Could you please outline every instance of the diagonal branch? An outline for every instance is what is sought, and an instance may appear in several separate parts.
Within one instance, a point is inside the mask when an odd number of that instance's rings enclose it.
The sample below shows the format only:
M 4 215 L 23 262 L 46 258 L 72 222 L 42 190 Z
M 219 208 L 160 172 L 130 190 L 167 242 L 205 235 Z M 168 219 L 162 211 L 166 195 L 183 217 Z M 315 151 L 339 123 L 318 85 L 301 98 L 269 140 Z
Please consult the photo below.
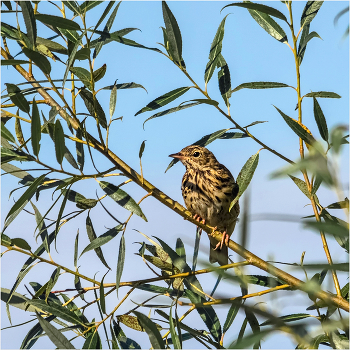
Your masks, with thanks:
M 177 202 L 172 199 L 149 182 L 123 161 L 109 149 L 106 150 L 102 144 L 91 135 L 84 131 L 89 141 L 97 151 L 101 153 L 106 157 L 121 171 L 128 177 L 162 203 L 174 211 L 185 219 L 202 228 L 206 233 L 211 234 L 214 228 L 195 221 L 190 212 Z M 305 283 L 291 275 L 277 268 L 258 257 L 235 242 L 231 240 L 229 242 L 229 248 L 248 261 L 252 265 L 271 274 L 276 277 L 281 279 L 294 288 L 305 291 Z M 51 107 L 55 106 L 59 110 L 59 114 L 76 130 L 80 128 L 80 123 L 75 115 L 71 116 L 65 111 L 61 107 L 34 79 L 21 65 L 14 65 L 14 67 L 32 86 L 37 88 L 39 93 Z M 313 295 L 329 304 L 334 304 L 346 311 L 349 311 L 349 303 L 340 296 L 334 296 L 333 294 L 322 291 L 315 291 Z M 222 238 L 222 232 L 214 231 L 213 236 L 219 243 Z M 1 55 L 6 59 L 12 59 L 11 55 L 1 48 Z

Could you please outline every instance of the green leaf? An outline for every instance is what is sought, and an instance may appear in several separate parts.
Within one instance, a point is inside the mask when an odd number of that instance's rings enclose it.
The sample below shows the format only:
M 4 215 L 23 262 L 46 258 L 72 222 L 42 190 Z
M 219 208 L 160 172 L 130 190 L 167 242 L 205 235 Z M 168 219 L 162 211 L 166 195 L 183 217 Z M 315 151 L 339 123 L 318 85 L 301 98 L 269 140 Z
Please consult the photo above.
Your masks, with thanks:
M 104 292 L 104 287 L 103 285 L 104 279 L 106 275 L 107 274 L 105 274 L 102 279 L 101 282 L 99 290 L 100 294 L 100 302 L 101 310 L 103 314 L 106 314 L 105 297 Z
M 60 222 L 65 208 L 69 193 L 69 189 L 65 194 L 63 191 L 64 197 L 61 206 L 59 210 L 59 212 L 56 220 L 55 233 L 56 237 L 58 233 L 60 228 Z
M 33 182 L 22 195 L 15 203 L 10 210 L 7 215 L 5 219 L 5 226 L 3 230 L 3 232 L 8 225 L 10 220 L 13 221 L 14 217 L 17 216 L 19 213 L 28 202 L 34 194 L 38 186 L 43 182 L 46 175 L 47 174 L 44 174 L 34 180 Z
M 259 335 L 260 333 L 260 328 L 259 323 L 255 315 L 251 310 L 245 309 L 246 317 L 252 330 L 254 335 Z M 261 347 L 260 340 L 256 340 L 258 341 L 254 342 L 253 349 L 260 349 Z
M 312 145 L 315 141 L 314 137 L 309 133 L 296 121 L 285 114 L 279 109 L 275 106 L 274 106 L 281 115 L 288 125 L 297 135 L 299 137 L 306 143 L 310 145 Z
M 112 26 L 116 16 L 118 10 L 121 3 L 121 0 L 114 9 L 105 26 L 103 32 L 104 32 L 100 37 L 97 42 L 93 56 L 93 58 L 96 58 L 105 42 L 105 41 L 109 34 L 109 32 Z M 109 7 L 107 7 L 105 11 L 109 11 Z M 114 4 L 112 3 L 111 3 L 112 5 Z
M 312 19 L 313 20 L 323 3 L 323 1 L 308 1 L 304 8 L 303 12 L 301 17 L 300 26 L 303 27 L 311 23 Z
M 231 91 L 231 82 L 229 69 L 227 64 L 224 58 L 220 52 L 217 63 L 218 68 L 220 68 L 218 72 L 219 89 L 223 99 L 227 107 L 230 105 L 229 100 L 231 96 L 232 92 Z
M 82 61 L 80 60 L 85 60 L 89 59 L 91 51 L 89 50 L 91 49 L 84 47 L 86 48 L 81 48 L 80 50 L 76 52 L 75 59 Z
M 15 238 L 11 239 L 12 246 L 13 245 L 15 245 L 22 249 L 31 251 L 31 247 L 30 246 L 24 239 L 20 238 Z
M 76 142 L 76 149 L 77 157 L 77 161 L 79 165 L 80 170 L 83 171 L 84 165 L 84 159 L 85 161 L 84 152 L 84 144 L 80 142 Z M 77 139 L 82 140 L 82 132 L 80 128 L 78 129 L 77 130 L 76 135 Z
M 221 9 L 221 11 L 225 8 L 231 6 L 237 6 L 249 9 L 254 10 L 273 16 L 282 20 L 283 20 L 288 23 L 287 19 L 284 14 L 279 11 L 276 9 L 266 5 L 248 2 L 243 2 L 245 3 L 232 3 L 225 6 Z
M 139 158 L 141 159 L 145 148 L 145 144 L 146 140 L 144 140 L 141 145 L 140 147 L 139 154 Z
M 182 345 L 179 337 L 176 332 L 174 325 L 174 321 L 172 317 L 172 308 L 170 308 L 169 321 L 169 326 L 172 340 L 174 347 L 174 349 L 182 349 Z M 177 319 L 176 322 L 177 324 Z
M 311 196 L 311 195 L 309 191 L 308 190 L 306 183 L 302 180 L 291 175 L 288 175 L 298 187 L 310 200 Z
M 33 102 L 32 112 L 31 133 L 31 139 L 33 150 L 34 155 L 38 157 L 40 148 L 41 132 L 41 124 L 39 112 L 36 102 L 34 97 Z
M 162 7 L 163 17 L 165 25 L 167 37 L 169 44 L 169 48 L 172 57 L 174 61 L 181 65 L 182 57 L 182 39 L 180 30 L 176 19 L 165 1 L 162 1 Z
M 232 90 L 232 93 L 240 90 L 245 88 L 252 89 L 260 89 L 277 88 L 290 87 L 292 86 L 283 83 L 273 82 L 249 82 L 247 83 L 242 83 Z
M 220 61 L 223 63 L 221 52 L 222 50 L 222 43 L 224 36 L 224 32 L 225 22 L 228 15 L 227 14 L 221 22 L 219 26 L 211 46 L 209 54 L 209 61 L 206 66 L 204 78 L 206 84 L 209 82 L 212 76 L 215 69 L 218 65 L 219 56 L 221 58 L 222 58 Z M 218 66 L 221 67 L 221 65 Z
M 110 97 L 109 110 L 110 117 L 112 118 L 115 111 L 117 99 L 117 85 L 115 80 L 115 83 L 112 89 Z
M 335 236 L 347 238 L 349 235 L 349 228 L 343 225 L 338 224 L 331 222 L 323 222 L 305 221 L 304 223 L 304 227 L 312 229 L 316 231 L 322 231 L 329 234 L 333 234 Z
M 112 7 L 114 6 L 114 2 L 108 2 L 108 3 L 102 15 L 96 24 L 94 28 L 94 33 L 95 31 L 103 21 L 109 12 Z
M 45 300 L 47 300 L 51 291 L 56 283 L 60 275 L 60 267 L 59 267 L 55 269 L 50 278 L 48 282 L 47 287 L 45 291 Z
M 39 53 L 23 47 L 22 50 L 24 54 L 36 64 L 41 71 L 45 74 L 50 74 L 51 70 L 51 65 L 48 59 L 43 55 Z
M 121 238 L 119 247 L 118 260 L 116 272 L 116 285 L 117 297 L 118 295 L 118 291 L 122 274 L 124 268 L 125 256 L 125 241 L 124 232 Z
M 238 302 L 232 304 L 228 312 L 223 329 L 223 333 L 226 333 L 231 326 L 241 306 L 242 301 L 241 298 L 239 303 L 236 303 Z
M 285 322 L 292 322 L 296 321 L 310 317 L 314 317 L 312 315 L 304 313 L 298 313 L 296 314 L 292 314 L 279 317 L 277 318 Z M 268 320 L 264 322 L 259 325 L 262 326 L 274 324 L 277 322 L 275 321 Z
M 308 24 L 303 27 L 301 35 L 299 42 L 298 49 L 298 55 L 299 65 L 301 65 L 305 52 L 307 43 L 306 40 L 308 36 L 310 28 L 310 24 Z M 303 46 L 303 50 L 302 48 Z
M 91 90 L 92 90 L 91 75 L 89 71 L 84 68 L 78 67 L 71 67 L 70 70 L 73 74 L 77 76 L 86 87 L 87 88 Z
M 25 24 L 27 31 L 27 36 L 31 43 L 33 49 L 36 45 L 36 43 L 37 31 L 35 19 L 34 12 L 31 2 L 25 1 L 20 1 L 19 4 L 20 5 L 22 9 L 22 13 Z
M 76 41 L 72 41 L 74 42 L 74 45 L 70 53 L 67 64 L 63 79 L 63 84 L 62 82 L 63 87 L 64 87 L 68 74 L 69 71 L 74 61 L 76 53 L 81 43 L 82 39 L 85 34 L 85 32 L 78 37 Z
M 266 13 L 252 9 L 248 9 L 248 10 L 250 14 L 259 25 L 269 34 L 277 40 L 283 43 L 287 43 L 287 37 L 283 29 Z M 244 1 L 244 4 L 249 4 L 252 2 L 248 1 Z
M 144 128 L 145 123 L 150 120 L 161 116 L 165 115 L 182 110 L 187 108 L 201 104 L 201 102 L 197 101 L 197 102 L 185 104 L 186 105 L 179 105 L 178 107 L 174 107 L 164 111 L 160 112 L 157 113 L 148 118 L 144 121 L 143 126 Z
M 52 25 L 52 26 L 64 29 L 71 30 L 80 30 L 80 25 L 72 20 L 71 20 L 61 17 L 52 15 L 42 14 L 36 14 L 35 17 L 36 19 L 45 24 Z
M 109 230 L 100 236 L 92 240 L 84 249 L 80 255 L 81 256 L 85 253 L 93 249 L 95 249 L 107 243 L 111 240 L 122 230 L 123 226 L 124 225 L 119 225 Z
M 176 253 L 182 258 L 186 261 L 186 254 L 184 245 L 181 239 L 179 238 L 177 238 L 176 245 Z
M 239 199 L 247 188 L 253 176 L 259 161 L 259 155 L 260 149 L 258 152 L 250 157 L 244 165 L 241 170 L 237 177 L 236 182 L 237 183 L 239 187 L 239 191 L 237 195 L 230 205 L 229 211 L 231 211 L 232 207 L 237 203 Z
M 9 95 L 12 102 L 13 103 L 21 110 L 26 113 L 29 113 L 30 109 L 29 103 L 28 102 L 25 98 L 21 91 L 16 85 L 9 83 L 5 83 Z
M 37 308 L 38 309 L 43 311 L 54 315 L 68 322 L 79 325 L 83 325 L 83 323 L 81 319 L 73 312 L 62 306 L 50 301 L 47 301 L 47 303 L 43 300 L 37 299 L 33 299 L 27 301 L 28 304 Z
M 10 298 L 9 305 L 13 306 L 22 310 L 25 310 L 30 312 L 34 312 L 38 309 L 37 308 L 33 306 L 29 306 L 29 308 L 27 308 L 27 303 L 28 299 L 24 296 L 21 294 L 14 292 L 13 294 L 9 289 L 5 288 L 1 288 L 1 300 L 6 303 L 7 303 Z
M 154 322 L 151 321 L 148 317 L 141 313 L 137 311 L 132 312 L 136 315 L 141 326 L 146 332 L 148 334 L 151 344 L 154 349 L 165 349 L 165 344 L 160 333 L 157 328 Z
M 137 215 L 144 219 L 147 223 L 147 220 L 140 207 L 135 201 L 134 199 L 130 197 L 127 193 L 118 187 L 110 183 L 103 181 L 99 181 L 100 186 L 106 194 L 112 198 L 113 200 L 124 208 Z
M 15 143 L 15 140 L 13 136 L 10 131 L 6 128 L 3 122 L 1 122 L 1 137 L 2 137 L 11 142 Z M 17 121 L 17 118 L 16 119 Z
M 58 118 L 55 123 L 54 136 L 55 149 L 57 162 L 61 165 L 62 163 L 65 152 L 65 145 L 64 134 L 62 126 Z
M 323 180 L 322 177 L 316 175 L 314 183 L 312 187 L 311 194 L 314 195 L 315 195 L 321 184 Z
M 125 28 L 111 33 L 107 33 L 103 31 L 94 31 L 97 33 L 101 34 L 102 37 L 103 35 L 103 39 L 96 39 L 90 42 L 90 48 L 94 48 L 98 46 L 100 44 L 105 45 L 109 43 L 114 41 L 121 42 L 127 39 L 123 37 L 134 30 L 140 30 L 137 28 Z M 138 45 L 133 45 L 135 46 L 140 45 L 134 42 L 134 43 Z
M 320 134 L 323 139 L 327 142 L 328 142 L 328 130 L 327 123 L 322 110 L 316 98 L 314 96 L 313 99 L 313 103 L 314 101 L 313 107 L 314 111 L 314 115 Z
M 56 42 L 46 39 L 39 37 L 37 37 L 37 44 L 39 45 L 43 45 L 49 49 L 50 51 L 59 53 L 67 55 L 68 53 L 67 48 Z
M 147 92 L 147 91 L 141 84 L 137 84 L 133 82 L 129 83 L 116 84 L 117 90 L 122 89 L 138 88 L 142 88 L 143 89 Z M 114 85 L 110 85 L 100 89 L 103 90 L 112 90 L 114 87 Z
M 99 68 L 95 71 L 93 73 L 94 81 L 96 82 L 103 78 L 106 72 L 107 67 L 105 63 L 103 66 Z
M 298 55 L 300 58 L 299 53 L 300 53 L 304 54 L 306 47 L 306 46 L 311 39 L 316 37 L 322 39 L 318 34 L 318 33 L 314 31 L 309 34 L 307 34 L 304 38 L 302 37 L 300 41 L 300 43 L 298 49 Z M 303 41 L 301 45 L 301 40 Z M 302 59 L 301 57 L 300 61 L 300 63 Z
M 28 64 L 31 62 L 23 60 L 9 59 L 1 59 L 1 66 L 14 65 Z
M 100 340 L 97 330 L 96 330 L 89 334 L 89 335 L 86 339 L 83 345 L 82 349 L 97 349 L 101 347 L 98 347 Z
M 235 344 L 232 344 L 228 347 L 231 349 L 246 349 L 251 348 L 251 346 L 256 344 L 259 343 L 260 345 L 260 341 L 266 338 L 266 336 L 270 334 L 273 330 L 274 329 L 269 329 L 271 330 L 261 331 L 258 333 L 253 333 L 249 334 L 243 338 L 239 339 Z
M 86 219 L 86 228 L 89 240 L 90 240 L 90 242 L 94 241 L 97 237 L 93 227 L 92 222 L 89 216 L 89 214 Z M 96 254 L 102 263 L 110 270 L 110 268 L 105 260 L 103 255 L 102 250 L 100 247 L 95 247 L 94 250 Z
M 80 8 L 80 13 L 84 14 L 85 13 L 95 7 L 104 2 L 105 1 L 93 1 L 87 0 L 89 1 L 86 1 L 79 6 Z
M 327 206 L 326 208 L 331 209 L 338 209 L 349 208 L 349 201 L 346 197 L 344 201 L 342 201 L 333 203 Z
M 97 119 L 101 126 L 106 129 L 107 127 L 107 122 L 104 110 L 103 109 L 97 99 L 95 95 L 95 98 L 92 93 L 84 88 L 82 89 L 81 89 L 79 94 L 82 98 L 86 107 L 91 115 L 92 116 Z
M 161 107 L 173 101 L 185 93 L 191 88 L 189 87 L 182 87 L 177 89 L 176 89 L 169 92 L 159 97 L 152 101 L 145 107 L 138 111 L 135 115 L 136 116 L 144 112 L 148 111 L 152 111 Z
M 333 92 L 321 91 L 317 92 L 312 92 L 307 94 L 302 97 L 311 97 L 328 98 L 341 98 L 341 96 Z

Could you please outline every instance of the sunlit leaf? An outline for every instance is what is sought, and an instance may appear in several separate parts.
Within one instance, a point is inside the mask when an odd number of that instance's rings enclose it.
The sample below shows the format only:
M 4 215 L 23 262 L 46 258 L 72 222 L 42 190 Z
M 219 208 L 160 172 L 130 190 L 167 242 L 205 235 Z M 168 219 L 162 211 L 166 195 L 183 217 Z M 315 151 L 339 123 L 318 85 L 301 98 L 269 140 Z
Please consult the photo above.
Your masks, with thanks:
M 116 288 L 117 294 L 118 296 L 118 291 L 122 274 L 124 268 L 125 256 L 125 241 L 124 232 L 123 234 L 120 241 L 119 251 L 118 256 L 118 260 L 116 274 Z
M 224 58 L 220 52 L 220 54 L 218 58 L 217 65 L 219 69 L 218 73 L 219 89 L 222 96 L 227 107 L 228 105 L 229 107 L 229 97 L 230 99 L 232 93 L 231 90 L 231 85 L 230 72 L 227 64 Z
M 305 6 L 301 17 L 300 26 L 303 27 L 311 23 L 312 19 L 313 20 L 323 3 L 323 1 L 308 1 Z
M 30 312 L 33 312 L 37 310 L 37 308 L 33 306 L 28 306 L 30 307 L 26 309 L 27 305 L 28 298 L 27 298 L 23 295 L 19 293 L 14 292 L 12 295 L 11 299 L 9 302 L 10 305 L 20 309 L 22 310 L 26 310 Z M 7 303 L 11 294 L 9 289 L 5 288 L 1 288 L 1 300 L 6 303 Z
M 91 75 L 89 71 L 84 68 L 78 67 L 71 67 L 70 70 L 73 74 L 74 73 L 88 89 L 92 90 Z
M 96 97 L 97 96 L 94 97 L 92 93 L 84 88 L 82 89 L 81 89 L 79 94 L 82 98 L 86 107 L 91 115 L 92 116 L 97 119 L 101 126 L 106 129 L 107 127 L 107 122 L 105 113 L 99 102 Z
M 28 102 L 25 98 L 21 91 L 16 85 L 9 83 L 5 83 L 9 95 L 12 102 L 13 103 L 21 110 L 26 113 L 29 113 L 30 109 L 29 103 Z
M 22 9 L 22 13 L 25 24 L 27 31 L 27 36 L 31 43 L 33 49 L 35 47 L 36 43 L 37 31 L 36 24 L 33 7 L 30 1 L 20 1 L 19 4 L 20 5 Z
M 34 156 L 38 156 L 40 148 L 41 132 L 41 124 L 39 112 L 36 102 L 34 97 L 33 101 L 32 110 L 31 135 L 31 139 L 33 150 Z
M 313 107 L 314 111 L 314 115 L 320 134 L 323 139 L 327 142 L 328 142 L 328 130 L 327 123 L 322 110 L 316 98 L 314 96 L 313 99 L 313 103 L 314 101 Z
M 110 117 L 112 118 L 115 111 L 117 99 L 117 86 L 116 81 L 112 89 L 110 97 L 109 108 Z
M 333 92 L 321 91 L 317 92 L 312 92 L 307 94 L 302 97 L 311 97 L 328 98 L 341 98 L 341 96 Z
M 232 90 L 232 92 L 235 92 L 245 88 L 252 89 L 264 89 L 275 88 L 292 87 L 288 85 L 283 83 L 273 82 L 249 82 L 247 83 L 242 83 Z
M 170 308 L 169 321 L 169 326 L 172 339 L 174 347 L 174 349 L 182 349 L 182 345 L 179 337 L 177 333 L 176 332 L 174 325 L 174 320 L 172 316 L 172 308 Z M 176 322 L 177 324 L 177 320 L 175 320 Z
M 241 302 L 239 303 L 233 303 L 230 308 L 227 315 L 223 329 L 223 333 L 226 333 L 231 326 L 240 308 L 241 304 Z
M 284 322 L 292 322 L 307 318 L 312 317 L 313 317 L 312 315 L 303 313 L 299 313 L 297 314 L 292 314 L 279 317 L 278 318 Z M 268 320 L 260 324 L 260 326 L 275 324 L 275 321 Z

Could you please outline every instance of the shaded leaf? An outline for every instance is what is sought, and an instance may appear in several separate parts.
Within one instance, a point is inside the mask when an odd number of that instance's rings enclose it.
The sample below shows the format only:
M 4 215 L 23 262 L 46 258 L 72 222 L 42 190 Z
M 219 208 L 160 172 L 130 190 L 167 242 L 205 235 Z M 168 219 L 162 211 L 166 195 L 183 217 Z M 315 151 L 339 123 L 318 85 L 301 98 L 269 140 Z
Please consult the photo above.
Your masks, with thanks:
M 13 103 L 21 110 L 26 113 L 29 113 L 30 109 L 29 103 L 28 102 L 25 98 L 21 91 L 16 85 L 8 83 L 5 83 L 9 95 L 12 102 Z
M 299 64 L 301 63 L 302 59 L 300 56 L 301 54 L 303 57 L 304 51 L 305 53 L 306 46 L 310 40 L 316 37 L 322 40 L 322 39 L 318 34 L 318 33 L 314 31 L 310 33 L 301 38 L 300 43 L 298 49 L 298 54 L 300 62 Z M 308 25 L 307 28 L 309 28 Z
M 48 59 L 43 55 L 39 53 L 23 47 L 22 50 L 24 54 L 36 64 L 41 71 L 45 74 L 50 74 L 51 70 L 51 65 Z
M 221 9 L 221 11 L 225 8 L 231 6 L 237 6 L 253 10 L 256 10 L 275 17 L 285 21 L 287 23 L 287 19 L 283 13 L 272 7 L 261 4 L 248 2 L 244 2 L 242 3 L 232 3 L 225 6 Z
M 125 256 L 125 241 L 124 232 L 121 238 L 119 247 L 118 260 L 116 274 L 116 288 L 117 294 L 118 296 L 118 291 L 122 274 L 124 268 Z
M 99 346 L 100 340 L 97 330 L 93 330 L 86 339 L 82 347 L 82 349 L 100 349 L 101 347 Z
M 169 321 L 169 326 L 172 340 L 174 347 L 174 349 L 182 349 L 182 345 L 179 337 L 177 333 L 176 332 L 174 325 L 174 320 L 172 316 L 172 308 L 170 308 Z M 176 318 L 176 325 L 178 320 Z
M 103 109 L 98 101 L 96 97 L 94 98 L 92 93 L 84 88 L 82 89 L 81 89 L 79 94 L 82 98 L 86 107 L 91 115 L 92 116 L 97 119 L 101 126 L 106 129 L 107 127 L 107 122 L 104 110 Z
M 298 313 L 296 314 L 292 314 L 279 317 L 277 318 L 285 322 L 292 322 L 300 320 L 306 318 L 310 317 L 314 317 L 313 315 L 302 313 Z M 264 322 L 259 325 L 262 326 L 274 324 L 277 322 L 275 321 L 268 320 Z
M 299 42 L 298 49 L 298 55 L 299 65 L 301 65 L 305 52 L 307 43 L 306 40 L 308 36 L 310 28 L 310 24 L 306 25 L 305 25 L 302 30 L 301 35 Z M 300 48 L 304 47 L 303 48 L 303 49 Z
M 260 343 L 261 340 L 265 339 L 267 335 L 271 333 L 274 330 L 272 329 L 264 331 L 260 331 L 259 333 L 253 333 L 249 334 L 243 338 L 239 339 L 235 344 L 232 344 L 228 347 L 231 349 L 247 349 L 254 345 L 258 343 Z
M 90 240 L 90 242 L 94 241 L 97 237 L 93 227 L 92 222 L 89 216 L 89 214 L 86 219 L 86 228 L 89 240 Z M 96 254 L 102 263 L 110 270 L 110 268 L 105 260 L 103 255 L 102 250 L 100 247 L 95 247 L 94 250 Z
M 326 233 L 332 234 L 335 236 L 347 238 L 349 235 L 349 231 L 348 227 L 342 225 L 338 225 L 334 223 L 330 222 L 321 222 L 305 221 L 304 224 L 305 227 L 318 231 L 322 231 Z
M 241 298 L 239 303 L 233 303 L 230 308 L 227 315 L 223 329 L 223 333 L 226 333 L 227 331 L 231 326 L 240 308 L 242 302 Z
M 15 65 L 28 64 L 31 62 L 23 60 L 9 59 L 2 59 L 1 62 L 1 66 L 11 65 Z
M 41 132 L 41 124 L 39 112 L 36 102 L 34 97 L 33 101 L 32 110 L 31 135 L 31 139 L 33 150 L 34 156 L 38 156 L 40 148 Z
M 231 211 L 232 207 L 237 203 L 239 199 L 247 188 L 253 176 L 259 161 L 259 155 L 260 149 L 258 152 L 250 157 L 244 165 L 241 170 L 237 177 L 236 182 L 239 187 L 239 190 L 237 195 L 230 205 L 229 211 Z
M 15 143 L 15 140 L 13 136 L 10 131 L 6 128 L 3 122 L 1 122 L 1 137 L 2 137 L 11 142 Z M 17 118 L 16 119 L 17 121 Z
M 93 77 L 95 82 L 96 82 L 103 78 L 106 72 L 107 67 L 105 63 L 103 66 L 99 68 L 95 71 L 93 73 Z
M 104 287 L 103 285 L 104 279 L 106 275 L 107 274 L 105 274 L 102 279 L 100 285 L 99 292 L 100 290 L 100 302 L 101 310 L 103 314 L 106 314 L 105 298 Z
M 138 111 L 135 115 L 135 116 L 142 113 L 147 111 L 151 111 L 159 108 L 171 102 L 182 95 L 190 89 L 190 87 L 182 87 L 177 89 L 176 89 L 169 92 L 159 97 L 152 101 L 145 107 Z
M 342 201 L 333 203 L 327 206 L 326 208 L 331 209 L 336 209 L 349 208 L 349 201 L 346 197 L 344 201 Z
M 97 237 L 90 242 L 84 249 L 80 255 L 81 256 L 85 253 L 93 249 L 100 247 L 108 242 L 114 238 L 122 229 L 123 225 L 119 225 L 115 227 L 114 227 L 98 237 Z
M 181 64 L 182 58 L 182 39 L 180 30 L 177 22 L 173 14 L 165 1 L 162 1 L 162 7 L 163 17 L 165 25 L 167 37 L 169 44 L 169 49 L 171 53 L 173 60 L 179 64 Z
M 232 93 L 231 90 L 231 82 L 229 69 L 227 64 L 224 58 L 220 52 L 220 54 L 218 58 L 217 65 L 219 69 L 218 73 L 219 89 L 226 106 L 229 106 L 229 97 L 230 99 Z
M 73 74 L 77 76 L 86 87 L 87 88 L 91 90 L 92 90 L 91 75 L 89 71 L 84 68 L 78 67 L 71 67 L 70 70 Z
M 55 123 L 54 134 L 54 138 L 56 157 L 57 161 L 61 166 L 65 152 L 66 147 L 65 146 L 64 134 L 62 126 L 58 118 Z
M 136 315 L 141 326 L 146 332 L 149 337 L 151 344 L 154 349 L 165 349 L 165 344 L 160 333 L 157 328 L 155 324 L 148 317 L 141 313 L 137 311 L 132 312 Z
M 49 338 L 56 346 L 59 349 L 75 349 L 74 347 L 64 335 L 46 320 L 42 317 L 40 315 L 37 311 L 36 315 L 42 328 L 45 332 L 45 333 Z
M 9 305 L 13 306 L 22 310 L 27 310 L 25 311 L 33 312 L 37 310 L 37 308 L 33 306 L 29 306 L 27 309 L 27 303 L 28 299 L 23 295 L 15 292 L 13 294 L 9 289 L 5 288 L 1 288 L 1 300 L 6 303 L 9 303 Z
M 290 87 L 292 86 L 283 83 L 273 82 L 249 82 L 247 83 L 242 83 L 232 90 L 232 92 L 235 92 L 245 88 L 252 89 L 260 89 L 277 88 Z
M 310 133 L 301 125 L 295 120 L 291 118 L 285 114 L 279 109 L 275 106 L 274 106 L 281 115 L 288 125 L 297 135 L 299 137 L 303 140 L 306 144 L 311 145 L 315 142 L 315 140 L 311 133 Z
M 328 130 L 327 123 L 322 110 L 316 98 L 314 96 L 313 98 L 314 105 L 313 103 L 314 116 L 320 133 L 320 134 L 323 139 L 327 142 L 328 142 Z
M 107 195 L 111 197 L 114 201 L 126 209 L 142 218 L 147 222 L 147 220 L 140 207 L 127 193 L 120 188 L 110 183 L 103 181 L 99 181 L 100 186 Z
M 76 142 L 76 146 L 77 160 L 80 170 L 83 171 L 84 165 L 84 159 L 85 161 L 84 152 L 84 144 L 80 142 Z M 77 130 L 76 135 L 77 139 L 82 140 L 82 132 L 80 128 L 78 129 Z
M 35 19 L 34 12 L 31 2 L 25 1 L 20 1 L 19 4 L 20 5 L 22 9 L 22 13 L 25 24 L 27 31 L 27 36 L 30 41 L 32 48 L 34 48 L 36 44 L 37 31 Z
M 52 26 L 64 29 L 73 30 L 80 30 L 80 25 L 72 20 L 71 20 L 61 17 L 52 15 L 42 14 L 35 14 L 35 18 L 41 22 L 45 24 L 52 25 Z
M 212 76 L 214 71 L 217 66 L 222 67 L 222 65 L 218 63 L 220 57 L 220 61 L 223 65 L 224 66 L 226 62 L 225 63 L 221 54 L 222 47 L 222 43 L 224 36 L 224 32 L 225 22 L 228 15 L 227 14 L 221 22 L 219 26 L 210 48 L 209 57 L 209 61 L 206 66 L 204 78 L 206 84 L 209 82 Z

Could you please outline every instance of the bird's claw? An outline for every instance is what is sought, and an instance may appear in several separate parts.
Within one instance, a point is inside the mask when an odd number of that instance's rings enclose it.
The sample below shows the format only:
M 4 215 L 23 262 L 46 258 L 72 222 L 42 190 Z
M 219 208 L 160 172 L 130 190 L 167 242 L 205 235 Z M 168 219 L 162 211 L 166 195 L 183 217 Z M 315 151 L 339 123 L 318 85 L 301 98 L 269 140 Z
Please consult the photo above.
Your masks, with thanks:
M 221 250 L 223 246 L 224 242 L 227 247 L 228 245 L 229 239 L 229 235 L 225 231 L 222 236 L 221 242 L 218 242 L 215 248 L 213 249 L 215 250 L 219 249 Z

